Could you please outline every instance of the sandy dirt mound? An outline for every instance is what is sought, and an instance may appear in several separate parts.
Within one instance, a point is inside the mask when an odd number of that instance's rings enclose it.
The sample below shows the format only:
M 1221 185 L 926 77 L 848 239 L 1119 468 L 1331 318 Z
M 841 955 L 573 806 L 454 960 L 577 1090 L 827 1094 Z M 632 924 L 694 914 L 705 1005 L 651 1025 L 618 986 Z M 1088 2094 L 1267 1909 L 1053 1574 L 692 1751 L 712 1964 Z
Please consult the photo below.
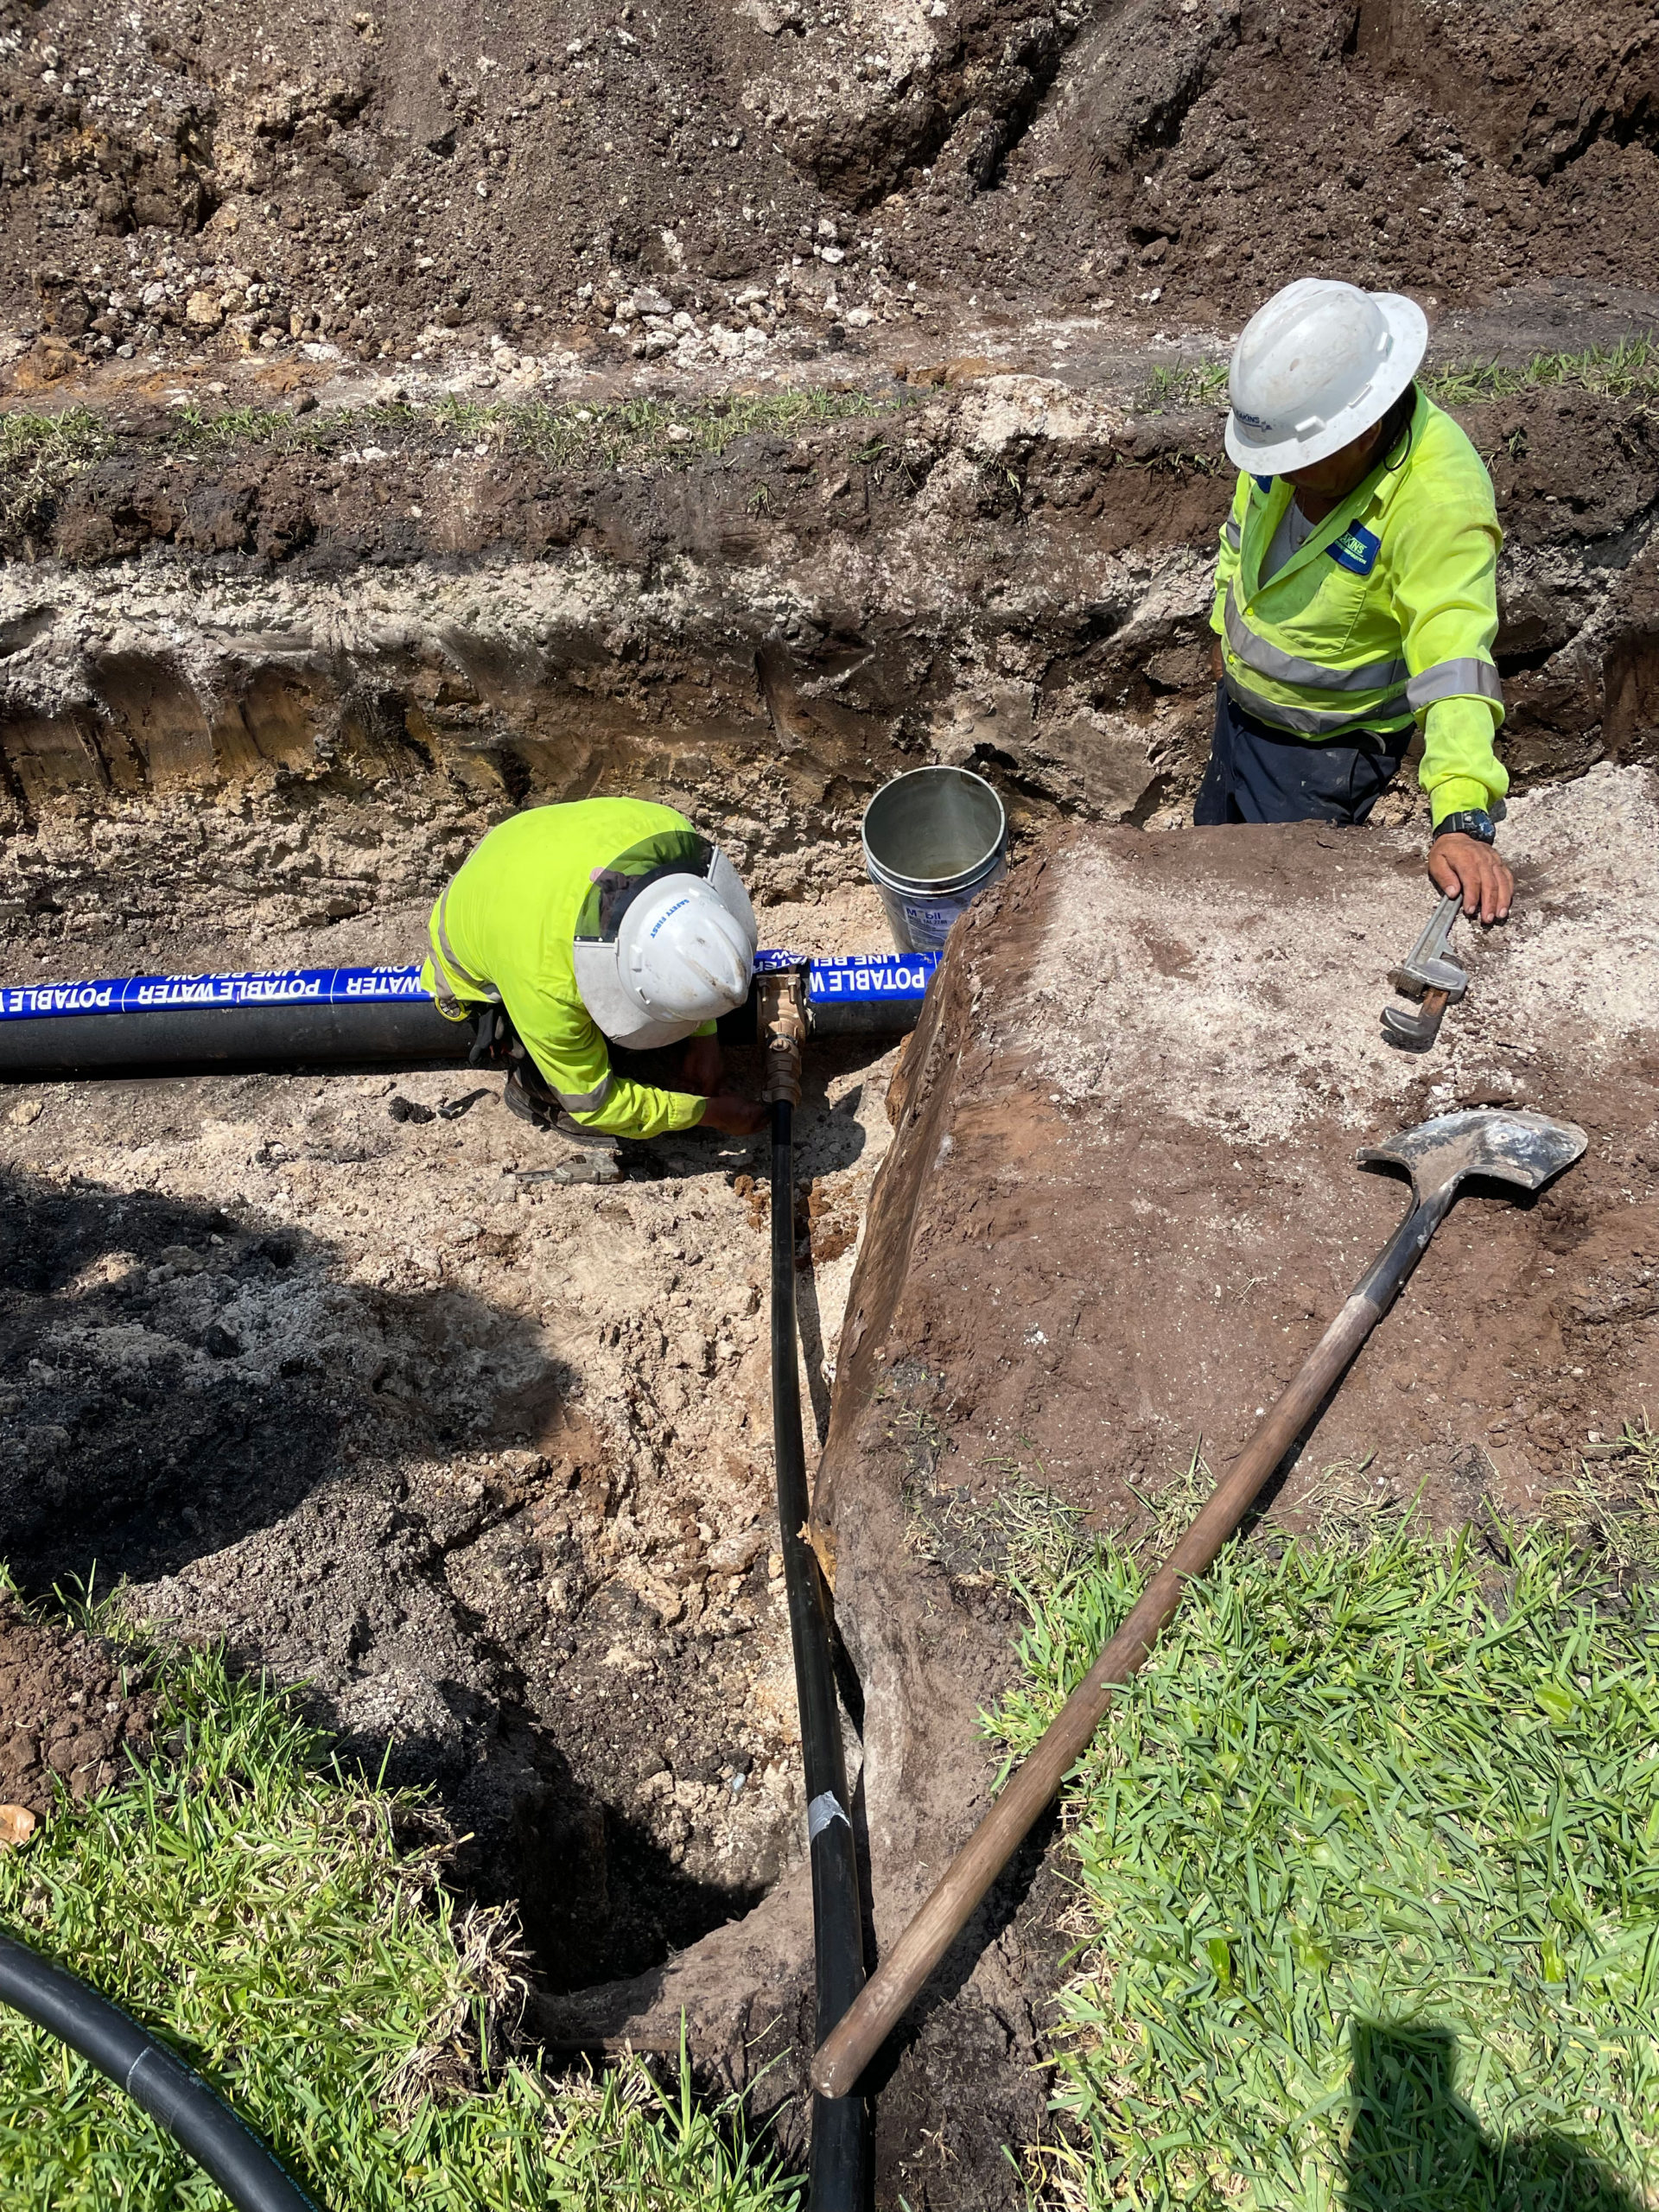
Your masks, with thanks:
M 1198 1451 L 1217 1469 L 1236 1452 L 1401 1217 L 1402 1185 L 1355 1168 L 1357 1142 L 1459 1105 L 1522 1103 L 1581 1122 L 1592 1140 L 1583 1163 L 1532 1203 L 1468 1194 L 1284 1478 L 1274 1511 L 1283 1527 L 1335 1514 L 1360 1527 L 1413 1506 L 1442 1527 L 1473 1519 L 1502 1556 L 1501 1520 L 1537 1515 L 1596 1447 L 1659 1402 L 1659 935 L 1651 921 L 1659 798 L 1650 771 L 1606 769 L 1514 805 L 1506 834 L 1522 890 L 1510 929 L 1459 944 L 1473 981 L 1429 1056 L 1400 1055 L 1379 1042 L 1387 975 L 1433 907 L 1415 842 L 1392 832 L 1238 829 L 1160 837 L 1125 830 L 1060 830 L 960 928 L 905 1062 L 899 1133 L 881 1174 L 849 1300 L 816 1516 L 863 1696 L 861 1792 L 880 1941 L 889 1942 L 985 1804 L 995 1764 L 976 1722 L 1014 1670 L 1006 1570 L 1011 1528 L 1038 1491 L 1059 1495 L 1099 1527 L 1144 1528 L 1144 1498 L 1176 1483 Z M 1006 2202 L 1001 2145 L 1033 2140 L 1046 2124 L 1035 2094 L 1062 1908 L 1039 1840 L 999 1887 L 927 1992 L 880 2074 L 882 2189 L 917 2207 Z M 558 2032 L 666 2039 L 685 2006 L 699 2047 L 744 2078 L 743 2031 L 785 2008 L 799 1900 L 780 1895 L 657 1974 L 545 2016 Z
M 454 343 L 518 356 L 783 359 L 904 333 L 938 301 L 992 308 L 1031 302 L 1236 315 L 1287 275 L 1312 266 L 1456 298 L 1554 276 L 1656 284 L 1656 31 L 1643 0 L 1611 0 L 1590 23 L 1561 0 L 1529 10 L 1421 0 L 1311 0 L 1273 9 L 1226 0 L 696 0 L 537 7 L 314 10 L 274 0 L 246 14 L 170 0 L 135 15 L 67 0 L 38 10 L 8 3 L 0 17 L 0 154 L 6 187 L 0 311 L 48 378 L 67 356 L 156 346 L 243 353 L 319 343 L 365 358 L 439 354 Z

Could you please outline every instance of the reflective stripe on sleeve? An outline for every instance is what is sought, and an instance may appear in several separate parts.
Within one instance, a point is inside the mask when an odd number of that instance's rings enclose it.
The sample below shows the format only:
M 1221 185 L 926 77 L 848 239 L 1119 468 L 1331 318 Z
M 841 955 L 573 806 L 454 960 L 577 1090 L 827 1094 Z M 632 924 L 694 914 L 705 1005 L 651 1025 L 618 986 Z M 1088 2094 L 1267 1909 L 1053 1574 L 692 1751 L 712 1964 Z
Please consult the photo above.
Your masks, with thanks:
M 1399 658 L 1346 670 L 1334 669 L 1294 656 L 1264 640 L 1250 630 L 1238 607 L 1233 585 L 1229 583 L 1224 611 L 1227 641 L 1236 657 L 1251 669 L 1274 681 L 1313 690 L 1335 692 L 1383 690 L 1405 683 L 1409 674 L 1407 663 Z M 1287 721 L 1287 710 L 1275 709 L 1275 717 L 1289 727 L 1301 727 Z M 1333 728 L 1351 718 L 1338 715 Z
M 1503 692 L 1498 671 L 1491 662 L 1478 657 L 1449 658 L 1433 664 L 1409 678 L 1406 695 L 1414 710 L 1420 711 L 1434 702 L 1457 696 L 1478 696 L 1503 704 Z
M 433 918 L 431 937 L 441 971 L 448 970 L 446 980 L 452 980 L 490 1003 L 501 1004 L 501 995 L 493 984 L 473 976 L 458 960 L 448 937 L 446 925 L 447 902 L 451 887 L 447 887 L 438 900 Z
M 1287 706 L 1249 690 L 1229 671 L 1224 680 L 1229 694 L 1243 710 L 1262 722 L 1306 737 L 1320 738 L 1376 731 L 1391 723 L 1397 727 L 1410 718 L 1406 693 L 1402 690 L 1357 714 L 1349 714 Z
M 1240 525 L 1236 519 L 1230 514 L 1224 526 L 1224 536 L 1230 549 L 1237 553 L 1242 548 L 1242 532 Z
M 570 1113 L 596 1112 L 602 1109 L 613 1086 L 613 1075 L 608 1071 L 600 1084 L 587 1093 L 574 1094 L 561 1090 L 555 1091 L 562 1106 Z

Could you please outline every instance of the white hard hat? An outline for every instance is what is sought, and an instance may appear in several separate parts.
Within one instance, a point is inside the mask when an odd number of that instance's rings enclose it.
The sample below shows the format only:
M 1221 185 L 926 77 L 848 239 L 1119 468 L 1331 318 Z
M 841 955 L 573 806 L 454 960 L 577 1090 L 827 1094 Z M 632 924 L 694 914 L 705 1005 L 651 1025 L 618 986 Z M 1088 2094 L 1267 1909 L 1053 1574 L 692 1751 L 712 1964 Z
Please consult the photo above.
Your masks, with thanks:
M 573 948 L 577 983 L 584 1005 L 601 1030 L 615 1043 L 644 1050 L 681 1040 L 702 1024 L 744 1004 L 749 993 L 759 933 L 747 892 L 726 855 L 714 849 L 706 876 L 677 870 L 650 880 L 628 902 L 612 940 L 576 942 Z
M 619 978 L 624 990 L 652 1021 L 696 1026 L 738 1007 L 747 999 L 753 971 L 754 943 L 710 882 L 688 875 L 672 874 L 652 885 L 629 906 L 617 937 Z
M 1344 283 L 1304 277 L 1281 289 L 1247 323 L 1234 350 L 1229 376 L 1230 410 L 1224 436 L 1228 454 L 1239 467 L 1258 475 L 1280 475 L 1329 457 L 1379 421 L 1414 377 L 1426 351 L 1428 325 L 1421 309 L 1405 296 L 1367 292 Z

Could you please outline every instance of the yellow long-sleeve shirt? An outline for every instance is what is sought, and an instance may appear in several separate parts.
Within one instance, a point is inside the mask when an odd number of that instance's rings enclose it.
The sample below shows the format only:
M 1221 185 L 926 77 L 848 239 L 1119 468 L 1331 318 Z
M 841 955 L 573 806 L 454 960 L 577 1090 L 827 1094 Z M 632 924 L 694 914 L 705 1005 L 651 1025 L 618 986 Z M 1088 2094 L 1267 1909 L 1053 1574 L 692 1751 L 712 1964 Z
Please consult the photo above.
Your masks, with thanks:
M 1420 395 L 1405 451 L 1386 456 L 1274 575 L 1261 574 L 1268 547 L 1294 493 L 1287 480 L 1241 474 L 1221 538 L 1211 626 L 1223 642 L 1228 689 L 1238 705 L 1263 721 L 1313 740 L 1406 728 L 1421 717 L 1425 747 L 1420 775 L 1437 823 L 1456 810 L 1493 807 L 1509 787 L 1492 742 L 1504 710 L 1491 649 L 1497 628 L 1495 565 L 1502 541 L 1487 471 L 1464 433 L 1443 411 Z
M 603 798 L 534 808 L 515 816 L 488 833 L 455 875 L 433 912 L 429 929 L 431 950 L 421 980 L 435 994 L 480 1004 L 498 992 L 519 1039 L 567 1111 L 582 1126 L 619 1136 L 645 1138 L 690 1128 L 701 1122 L 706 1101 L 699 1096 L 637 1084 L 613 1071 L 606 1038 L 587 1010 L 577 985 L 572 952 L 578 918 L 595 875 L 641 843 L 680 833 L 695 838 L 692 824 L 673 809 L 644 800 Z M 713 1033 L 713 1022 L 685 1033 Z M 443 957 L 446 937 L 454 961 Z

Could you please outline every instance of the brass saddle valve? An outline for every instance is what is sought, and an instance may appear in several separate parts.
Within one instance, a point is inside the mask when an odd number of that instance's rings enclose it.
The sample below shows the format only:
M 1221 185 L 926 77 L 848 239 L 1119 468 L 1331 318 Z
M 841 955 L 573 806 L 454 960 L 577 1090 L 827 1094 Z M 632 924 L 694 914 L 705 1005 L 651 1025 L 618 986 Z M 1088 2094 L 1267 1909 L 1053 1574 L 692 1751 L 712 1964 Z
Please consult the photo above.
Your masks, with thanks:
M 787 1103 L 791 1108 L 798 1103 L 801 1096 L 802 1053 L 806 1031 L 805 996 L 809 963 L 804 958 L 790 965 L 768 969 L 758 977 L 758 1014 L 760 1039 L 766 1059 L 762 1096 L 767 1103 Z

